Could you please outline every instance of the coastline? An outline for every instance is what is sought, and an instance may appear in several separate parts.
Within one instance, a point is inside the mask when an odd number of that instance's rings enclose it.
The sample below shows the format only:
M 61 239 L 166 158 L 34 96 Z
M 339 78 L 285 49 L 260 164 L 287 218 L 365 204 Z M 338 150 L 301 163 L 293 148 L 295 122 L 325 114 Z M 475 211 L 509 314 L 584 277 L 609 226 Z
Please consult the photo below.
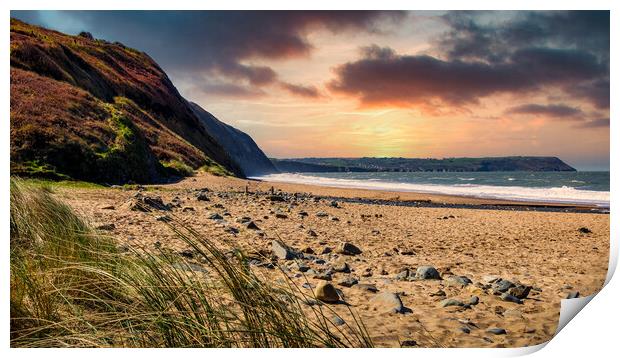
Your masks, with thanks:
M 518 347 L 539 344 L 551 339 L 557 328 L 561 300 L 577 291 L 582 297 L 595 293 L 602 287 L 608 268 L 610 216 L 560 205 L 544 207 L 537 203 L 521 203 L 463 197 L 337 188 L 269 182 L 199 174 L 171 184 L 109 188 L 81 188 L 57 187 L 54 194 L 118 242 L 119 247 L 156 252 L 161 250 L 187 257 L 193 249 L 178 238 L 161 216 L 191 228 L 223 250 L 235 248 L 248 252 L 272 253 L 273 241 L 279 241 L 296 252 L 304 252 L 303 259 L 290 260 L 281 258 L 274 261 L 294 282 L 297 287 L 308 293 L 326 280 L 340 290 L 347 304 L 328 304 L 344 321 L 352 322 L 351 307 L 361 319 L 378 347 L 396 347 L 404 340 L 414 340 L 419 347 Z M 532 287 L 531 292 L 518 302 L 507 301 L 494 293 L 490 281 L 495 277 Z M 172 205 L 168 211 L 143 212 L 131 210 L 129 205 L 138 195 L 152 196 Z M 396 294 L 406 309 L 397 314 L 385 312 L 372 300 L 382 294 Z M 426 265 L 435 267 L 442 280 L 411 280 L 402 278 L 403 272 L 413 272 Z M 250 267 L 267 280 L 278 280 L 280 270 L 259 263 Z M 338 246 L 346 242 L 354 245 L 362 251 L 354 256 L 338 254 Z M 471 284 L 455 284 L 451 278 L 465 276 Z M 505 335 L 488 334 L 488 330 L 497 327 L 507 330 Z M 475 304 L 444 306 L 446 300 Z M 201 261 L 188 259 L 196 270 L 200 270 Z M 254 228 L 244 225 L 247 219 L 254 223 Z
M 596 205 L 557 203 L 528 200 L 530 201 L 483 198 L 473 196 L 441 194 L 407 191 L 396 191 L 354 188 L 336 187 L 264 180 L 259 178 L 242 179 L 229 177 L 199 176 L 201 181 L 208 177 L 206 184 L 213 185 L 222 189 L 232 189 L 238 191 L 244 191 L 247 185 L 249 192 L 269 192 L 273 186 L 275 191 L 280 191 L 292 193 L 304 193 L 328 200 L 337 200 L 355 203 L 401 206 L 437 208 L 449 208 L 528 211 L 538 211 L 609 214 L 609 208 Z M 192 177 L 169 186 L 174 187 L 185 187 L 197 185 L 195 181 L 197 177 Z

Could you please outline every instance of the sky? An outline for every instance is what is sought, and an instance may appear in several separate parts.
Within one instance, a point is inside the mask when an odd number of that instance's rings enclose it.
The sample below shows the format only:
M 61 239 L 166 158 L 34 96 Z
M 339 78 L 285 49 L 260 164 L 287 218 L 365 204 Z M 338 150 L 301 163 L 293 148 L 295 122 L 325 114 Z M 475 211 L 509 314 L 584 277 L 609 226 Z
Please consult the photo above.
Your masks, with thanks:
M 426 158 L 526 155 L 557 156 L 580 170 L 609 170 L 609 101 L 610 32 L 608 11 L 406 11 L 11 11 L 11 17 L 71 34 L 88 31 L 98 38 L 120 42 L 149 54 L 165 70 L 183 97 L 197 103 L 223 121 L 249 133 L 268 156 L 278 158 L 388 156 Z

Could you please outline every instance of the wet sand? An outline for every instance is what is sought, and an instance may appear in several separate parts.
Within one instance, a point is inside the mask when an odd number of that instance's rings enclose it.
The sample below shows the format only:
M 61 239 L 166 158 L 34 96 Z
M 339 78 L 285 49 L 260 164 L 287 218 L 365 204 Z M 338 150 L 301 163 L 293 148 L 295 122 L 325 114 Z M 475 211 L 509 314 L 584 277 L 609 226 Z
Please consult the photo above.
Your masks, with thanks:
M 406 340 L 412 340 L 422 347 L 516 347 L 539 344 L 550 339 L 556 330 L 561 300 L 574 291 L 583 296 L 598 292 L 604 282 L 609 254 L 609 215 L 587 212 L 592 208 L 556 206 L 550 211 L 544 209 L 547 205 L 414 193 L 400 193 L 253 181 L 202 174 L 173 184 L 149 186 L 141 193 L 151 196 L 160 196 L 165 203 L 177 203 L 178 207 L 158 215 L 168 215 L 224 246 L 231 243 L 247 250 L 271 250 L 272 241 L 276 238 L 297 251 L 315 252 L 301 262 L 319 274 L 346 261 L 351 273 L 333 272 L 330 282 L 343 293 L 345 300 L 363 320 L 376 345 L 393 347 Z M 95 225 L 115 225 L 104 232 L 118 239 L 119 244 L 151 250 L 156 245 L 179 252 L 190 249 L 152 214 L 129 210 L 128 204 L 136 193 L 135 189 L 110 188 L 102 189 L 61 189 L 55 190 L 59 196 Z M 493 293 L 495 287 L 488 276 L 495 276 L 532 288 L 521 304 L 505 301 Z M 372 298 L 384 292 L 397 293 L 406 308 L 405 313 L 389 313 L 372 303 Z M 403 280 L 398 277 L 406 269 L 412 270 L 429 264 L 439 271 L 443 280 Z M 290 267 L 290 274 L 300 287 L 307 281 L 314 287 L 321 281 L 309 271 L 302 275 L 292 261 L 278 260 L 281 266 Z M 350 242 L 361 249 L 361 254 L 351 256 L 334 253 L 341 242 Z M 473 295 L 479 298 L 476 305 L 441 307 L 442 300 L 453 299 L 468 304 Z M 465 276 L 473 282 L 465 286 L 451 285 L 450 275 Z M 351 320 L 347 308 L 341 304 L 330 305 L 346 322 Z M 277 279 L 281 273 L 269 268 L 255 268 L 263 275 Z M 238 222 L 243 217 L 249 217 L 260 230 L 253 230 Z M 349 277 L 357 279 L 359 283 L 350 287 L 340 286 L 339 282 Z M 197 200 L 197 189 L 208 188 L 207 201 Z M 504 328 L 507 334 L 487 333 L 488 328 Z M 370 292 L 364 284 L 373 284 L 379 292 Z M 222 220 L 213 220 L 208 217 L 217 212 Z M 579 228 L 587 228 L 591 233 L 582 233 Z

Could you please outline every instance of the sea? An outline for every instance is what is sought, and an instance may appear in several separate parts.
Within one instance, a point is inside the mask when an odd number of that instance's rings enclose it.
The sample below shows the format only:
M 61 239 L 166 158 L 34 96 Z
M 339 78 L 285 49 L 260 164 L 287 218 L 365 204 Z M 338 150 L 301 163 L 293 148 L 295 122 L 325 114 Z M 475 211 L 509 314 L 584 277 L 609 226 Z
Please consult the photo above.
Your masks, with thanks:
M 326 173 L 285 173 L 273 174 L 252 178 L 267 181 L 306 184 L 344 188 L 353 188 L 402 192 L 414 192 L 463 196 L 482 198 L 569 204 L 586 204 L 610 208 L 610 171 L 578 171 L 576 172 L 348 172 Z

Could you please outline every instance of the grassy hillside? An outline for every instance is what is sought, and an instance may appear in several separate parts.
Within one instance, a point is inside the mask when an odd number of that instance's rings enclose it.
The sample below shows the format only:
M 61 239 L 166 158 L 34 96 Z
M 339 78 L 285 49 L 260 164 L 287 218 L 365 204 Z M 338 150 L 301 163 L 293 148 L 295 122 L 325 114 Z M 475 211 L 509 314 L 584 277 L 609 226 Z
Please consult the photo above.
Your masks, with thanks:
M 11 19 L 11 174 L 40 176 L 54 178 L 71 178 L 111 183 L 128 182 L 153 182 L 181 172 L 175 168 L 186 167 L 194 169 L 205 166 L 240 175 L 241 171 L 222 147 L 204 128 L 163 71 L 148 55 L 117 43 L 111 43 L 86 36 L 70 36 Z

